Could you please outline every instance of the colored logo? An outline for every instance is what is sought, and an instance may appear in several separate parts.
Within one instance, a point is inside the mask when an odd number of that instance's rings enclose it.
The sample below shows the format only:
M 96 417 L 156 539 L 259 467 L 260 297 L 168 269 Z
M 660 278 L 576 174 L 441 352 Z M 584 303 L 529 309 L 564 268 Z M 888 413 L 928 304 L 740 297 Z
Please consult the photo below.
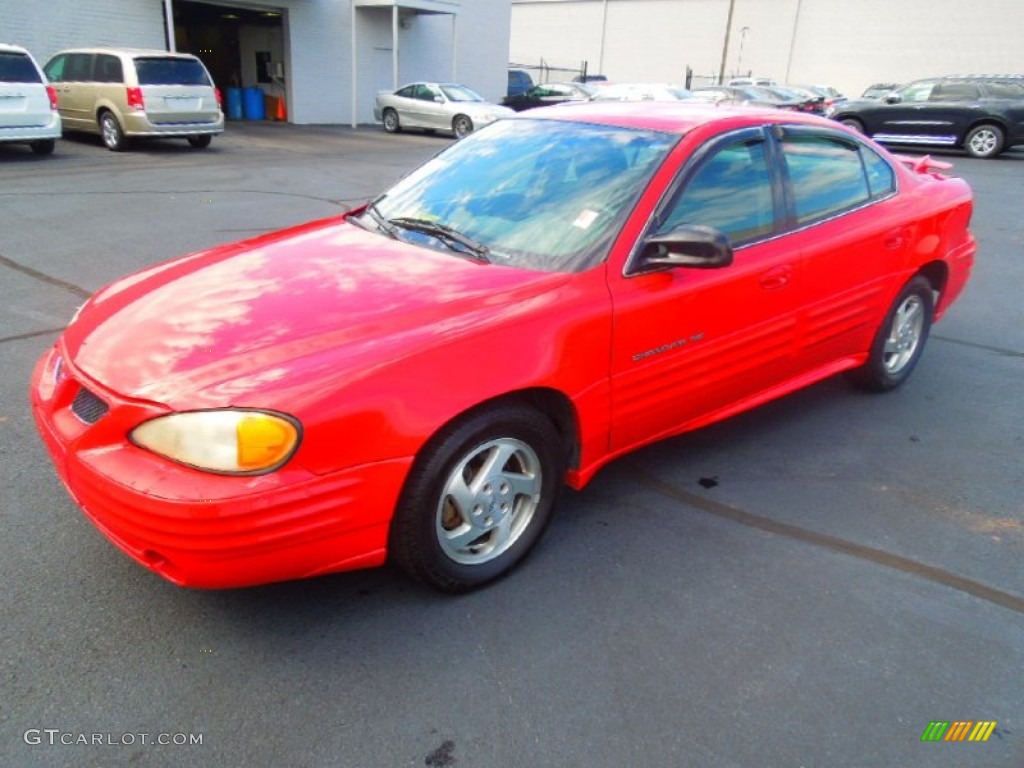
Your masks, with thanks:
M 997 721 L 931 721 L 921 737 L 921 742 L 950 741 L 968 741 L 983 742 L 988 740 L 997 725 Z

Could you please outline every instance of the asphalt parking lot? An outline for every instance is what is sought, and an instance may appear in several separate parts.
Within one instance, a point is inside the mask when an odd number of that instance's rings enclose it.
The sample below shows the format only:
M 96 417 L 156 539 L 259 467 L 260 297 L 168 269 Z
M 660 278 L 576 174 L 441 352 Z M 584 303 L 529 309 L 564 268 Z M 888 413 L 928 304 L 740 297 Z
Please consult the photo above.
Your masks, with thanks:
M 458 598 L 437 595 L 387 568 L 225 593 L 176 589 L 121 555 L 77 510 L 57 480 L 32 424 L 26 395 L 31 368 L 86 296 L 116 277 L 173 256 L 342 211 L 373 195 L 451 140 L 437 135 L 384 135 L 380 130 L 235 124 L 207 151 L 170 141 L 115 155 L 90 138 L 61 141 L 54 156 L 38 159 L 23 147 L 0 147 L 0 604 L 0 764 L 15 766 L 462 766 L 467 767 L 756 766 L 760 767 L 1024 766 L 1024 396 L 1023 220 L 1020 214 L 1024 148 L 990 162 L 945 154 L 975 189 L 979 259 L 968 291 L 934 330 L 922 362 L 904 388 L 885 395 L 866 395 L 836 378 L 718 425 L 650 447 L 607 467 L 585 491 L 566 495 L 547 536 L 523 567 L 491 588 Z M 921 742 L 931 721 L 998 721 L 985 743 Z

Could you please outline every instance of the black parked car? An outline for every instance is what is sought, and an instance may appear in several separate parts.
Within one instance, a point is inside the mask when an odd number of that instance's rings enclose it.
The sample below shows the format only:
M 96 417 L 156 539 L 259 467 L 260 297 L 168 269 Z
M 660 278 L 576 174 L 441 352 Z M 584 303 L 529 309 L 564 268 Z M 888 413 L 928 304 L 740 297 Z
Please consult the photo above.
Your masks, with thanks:
M 594 93 L 593 87 L 580 83 L 547 83 L 534 86 L 525 92 L 509 96 L 502 100 L 502 104 L 518 111 L 540 106 L 556 104 L 571 101 L 588 101 Z
M 1015 145 L 1024 143 L 1024 76 L 957 76 L 916 81 L 888 94 L 881 100 L 855 100 L 836 105 L 830 112 L 831 117 L 882 142 L 897 144 L 931 145 L 963 148 L 973 157 L 990 158 Z

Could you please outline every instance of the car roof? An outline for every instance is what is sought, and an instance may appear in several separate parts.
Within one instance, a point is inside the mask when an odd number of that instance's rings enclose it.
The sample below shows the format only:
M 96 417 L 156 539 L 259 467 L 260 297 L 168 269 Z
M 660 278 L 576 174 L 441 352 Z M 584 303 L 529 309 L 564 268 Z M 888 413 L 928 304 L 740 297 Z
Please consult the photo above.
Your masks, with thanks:
M 158 57 L 192 59 L 198 58 L 192 54 L 181 52 L 171 52 L 160 49 L 130 48 L 96 47 L 90 47 L 88 48 L 70 48 L 59 51 L 58 54 L 80 53 L 95 54 L 103 53 L 116 55 L 123 54 L 135 57 Z
M 771 108 L 719 106 L 691 100 L 676 102 L 593 101 L 554 105 L 522 114 L 520 119 L 550 119 L 601 124 L 620 127 L 646 129 L 683 135 L 699 127 L 714 124 L 722 124 L 730 128 L 738 128 L 765 123 L 800 123 L 836 127 L 835 123 L 824 118 Z
M 28 50 L 20 46 L 14 45 L 12 44 L 0 43 L 0 51 L 5 52 L 12 53 L 16 53 L 29 54 Z

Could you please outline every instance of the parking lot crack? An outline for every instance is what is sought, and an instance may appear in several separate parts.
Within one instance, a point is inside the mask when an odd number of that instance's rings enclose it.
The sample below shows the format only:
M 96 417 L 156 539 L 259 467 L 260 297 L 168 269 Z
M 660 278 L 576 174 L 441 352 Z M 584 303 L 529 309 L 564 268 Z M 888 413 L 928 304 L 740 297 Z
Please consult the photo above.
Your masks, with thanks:
M 946 570 L 878 549 L 833 536 L 747 512 L 743 510 L 676 487 L 652 474 L 632 460 L 626 459 L 620 463 L 627 471 L 627 476 L 638 484 L 661 495 L 706 513 L 738 523 L 745 526 L 780 535 L 835 552 L 844 554 L 929 580 L 1019 613 L 1024 613 L 1024 598 L 958 575 Z
M 6 267 L 21 273 L 39 281 L 61 288 L 81 298 L 86 299 L 92 295 L 92 292 L 74 284 L 52 276 L 12 260 L 0 254 L 0 266 Z

